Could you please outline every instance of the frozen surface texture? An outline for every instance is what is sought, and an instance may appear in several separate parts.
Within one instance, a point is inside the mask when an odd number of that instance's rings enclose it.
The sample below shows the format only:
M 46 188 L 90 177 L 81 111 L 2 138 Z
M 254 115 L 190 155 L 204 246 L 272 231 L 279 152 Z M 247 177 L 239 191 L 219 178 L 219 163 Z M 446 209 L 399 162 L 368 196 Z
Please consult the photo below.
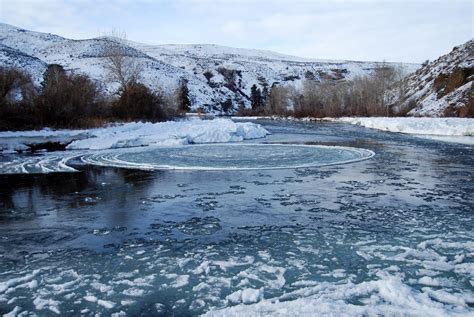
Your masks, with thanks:
M 369 150 L 346 147 L 303 145 L 273 144 L 246 144 L 220 144 L 179 147 L 153 148 L 148 150 L 116 151 L 81 156 L 81 160 L 87 164 L 105 166 L 152 170 L 172 169 L 193 170 L 257 170 L 314 167 L 350 163 L 370 158 L 375 154 Z
M 474 208 L 474 147 L 415 137 L 407 134 L 386 133 L 343 123 L 313 123 L 270 121 L 257 122 L 273 134 L 251 142 L 338 146 L 368 149 L 376 153 L 371 159 L 347 164 L 310 168 L 271 170 L 203 171 L 149 171 L 114 168 L 77 166 L 83 172 L 39 175 L 0 175 L 0 314 L 25 315 L 62 315 L 163 316 L 207 315 L 212 316 L 378 316 L 469 316 L 473 314 L 474 256 L 473 212 Z

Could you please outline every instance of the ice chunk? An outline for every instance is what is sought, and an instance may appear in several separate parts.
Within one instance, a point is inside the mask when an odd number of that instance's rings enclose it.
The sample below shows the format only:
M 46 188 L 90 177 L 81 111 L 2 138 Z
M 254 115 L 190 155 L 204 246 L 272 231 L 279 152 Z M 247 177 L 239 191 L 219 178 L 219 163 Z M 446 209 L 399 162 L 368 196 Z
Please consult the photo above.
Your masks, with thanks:
M 217 143 L 241 141 L 245 139 L 263 138 L 269 133 L 258 124 L 250 123 L 236 123 L 228 119 L 217 119 L 213 120 L 191 120 L 175 122 L 153 123 L 130 123 L 114 127 L 91 130 L 91 138 L 75 141 L 68 146 L 68 149 L 101 149 L 125 147 L 132 147 L 154 145 L 162 145 L 194 143 Z
M 250 304 L 255 303 L 263 299 L 263 294 L 264 290 L 263 288 L 259 289 L 247 288 L 245 289 L 236 291 L 227 296 L 226 299 L 227 300 L 232 303 L 239 303 Z
M 234 142 L 265 137 L 269 132 L 259 124 L 244 122 L 235 122 L 229 119 L 221 119 L 207 120 L 191 119 L 193 120 L 173 121 L 158 123 L 150 123 L 136 122 L 84 130 L 55 130 L 45 129 L 37 131 L 0 132 L 0 152 L 10 153 L 27 149 L 25 144 L 43 142 L 53 139 L 60 143 L 66 144 L 71 142 L 66 149 L 103 149 L 157 145 L 180 145 L 190 143 L 213 143 Z

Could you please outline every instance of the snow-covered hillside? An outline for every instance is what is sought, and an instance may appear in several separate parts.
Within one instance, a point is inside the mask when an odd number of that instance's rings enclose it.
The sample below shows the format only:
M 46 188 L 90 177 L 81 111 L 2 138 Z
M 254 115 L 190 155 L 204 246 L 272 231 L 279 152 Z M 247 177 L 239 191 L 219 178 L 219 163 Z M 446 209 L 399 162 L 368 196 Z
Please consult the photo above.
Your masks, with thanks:
M 407 92 L 396 101 L 399 107 L 410 110 L 408 115 L 417 116 L 472 116 L 474 111 L 474 40 L 471 40 L 466 43 L 456 47 L 449 53 L 425 65 L 409 76 L 405 81 L 407 88 Z
M 214 45 L 147 45 L 129 41 L 120 43 L 127 49 L 127 54 L 137 59 L 144 66 L 142 81 L 153 89 L 159 88 L 171 92 L 178 84 L 181 79 L 187 80 L 193 110 L 202 107 L 207 111 L 216 112 L 221 110 L 222 103 L 230 99 L 235 110 L 240 103 L 249 108 L 250 87 L 254 84 L 271 87 L 275 83 L 284 83 L 299 86 L 305 78 L 321 81 L 350 79 L 356 76 L 370 73 L 377 64 L 373 62 L 317 60 L 294 57 L 267 51 L 233 48 Z M 55 35 L 28 31 L 5 24 L 0 24 L 0 65 L 15 65 L 27 71 L 32 75 L 36 83 L 40 83 L 47 64 L 55 63 L 60 64 L 67 69 L 87 74 L 104 85 L 107 92 L 112 93 L 116 91 L 117 85 L 106 80 L 107 73 L 104 67 L 103 49 L 109 41 L 115 40 L 105 37 L 83 40 L 71 40 Z M 399 64 L 408 72 L 414 71 L 418 66 L 414 64 Z

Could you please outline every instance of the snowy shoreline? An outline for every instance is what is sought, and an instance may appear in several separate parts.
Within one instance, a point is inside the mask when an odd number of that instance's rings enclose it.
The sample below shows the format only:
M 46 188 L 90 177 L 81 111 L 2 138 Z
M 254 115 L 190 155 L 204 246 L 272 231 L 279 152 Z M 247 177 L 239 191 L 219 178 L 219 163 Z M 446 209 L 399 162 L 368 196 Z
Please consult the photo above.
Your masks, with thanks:
M 469 145 L 474 145 L 474 118 L 432 118 L 404 117 L 400 118 L 394 117 L 361 117 L 359 118 L 338 118 L 333 121 L 348 123 L 382 131 L 409 134 L 421 138 L 445 142 L 457 143 Z
M 55 130 L 47 129 L 32 131 L 10 131 L 0 132 L 0 153 L 7 154 L 31 150 L 32 146 L 50 142 L 59 144 L 68 150 L 95 150 L 155 145 L 159 146 L 211 143 L 240 142 L 244 140 L 262 138 L 269 134 L 261 125 L 249 122 L 240 122 L 244 120 L 254 120 L 263 119 L 307 122 L 314 121 L 342 123 L 347 123 L 373 129 L 390 132 L 410 134 L 415 136 L 433 140 L 474 145 L 474 118 L 428 118 L 406 117 L 354 117 L 332 118 L 302 118 L 270 116 L 248 117 L 217 118 L 210 120 L 203 120 L 196 118 L 180 121 L 173 121 L 158 123 L 147 123 L 137 122 L 118 124 L 100 128 L 77 130 Z
M 254 117 L 232 117 L 236 120 L 282 120 L 304 122 L 326 122 L 347 123 L 373 129 L 390 132 L 409 134 L 423 138 L 441 141 L 468 144 L 474 144 L 474 118 L 442 118 L 420 117 L 352 117 L 332 118 L 328 117 L 322 118 L 316 118 L 308 117 L 300 118 L 272 116 L 256 116 Z
M 136 147 L 155 145 L 177 145 L 211 143 L 239 142 L 244 140 L 262 138 L 270 133 L 260 125 L 248 122 L 234 122 L 229 119 L 219 119 L 209 120 L 191 119 L 180 121 L 171 121 L 159 123 L 148 123 L 136 122 L 114 125 L 101 128 L 78 130 L 56 130 L 46 129 L 34 131 L 13 131 L 0 132 L 0 154 L 15 153 L 27 150 L 33 145 L 50 142 L 55 142 L 64 145 L 67 150 L 98 150 L 115 148 Z
M 474 119 L 470 118 L 448 118 L 406 117 L 360 117 L 356 118 L 347 117 L 343 118 L 332 119 L 336 122 L 344 122 L 384 131 L 404 133 L 407 134 L 431 135 L 442 136 L 474 136 Z

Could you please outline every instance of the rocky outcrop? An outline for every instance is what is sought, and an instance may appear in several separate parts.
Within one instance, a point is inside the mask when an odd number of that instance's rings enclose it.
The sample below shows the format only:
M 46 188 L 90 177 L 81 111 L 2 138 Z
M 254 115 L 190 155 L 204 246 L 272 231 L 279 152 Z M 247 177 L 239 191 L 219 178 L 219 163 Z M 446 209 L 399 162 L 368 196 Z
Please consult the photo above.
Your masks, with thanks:
M 394 106 L 399 112 L 404 112 L 412 116 L 434 116 L 438 117 L 445 116 L 474 117 L 474 40 L 471 40 L 466 43 L 456 47 L 449 53 L 425 65 L 404 80 L 404 92 L 399 94 Z

